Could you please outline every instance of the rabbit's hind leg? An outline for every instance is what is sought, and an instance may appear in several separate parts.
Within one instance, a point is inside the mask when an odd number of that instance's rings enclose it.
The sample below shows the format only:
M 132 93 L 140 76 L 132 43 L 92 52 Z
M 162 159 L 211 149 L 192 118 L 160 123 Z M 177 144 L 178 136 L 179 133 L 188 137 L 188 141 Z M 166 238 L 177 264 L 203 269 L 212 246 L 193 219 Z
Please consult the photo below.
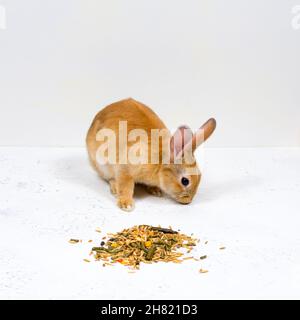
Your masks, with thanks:
M 109 180 L 110 189 L 112 194 L 115 195 L 117 195 L 117 188 L 115 179 L 110 179 L 112 180 Z

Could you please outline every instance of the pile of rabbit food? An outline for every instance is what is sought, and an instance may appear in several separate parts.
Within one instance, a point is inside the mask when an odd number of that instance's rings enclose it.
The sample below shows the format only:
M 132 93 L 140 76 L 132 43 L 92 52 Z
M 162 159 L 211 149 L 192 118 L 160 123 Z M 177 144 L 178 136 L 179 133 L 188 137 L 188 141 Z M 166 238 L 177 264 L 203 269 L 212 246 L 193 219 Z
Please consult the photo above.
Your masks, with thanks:
M 103 266 L 115 263 L 120 263 L 131 268 L 138 269 L 141 262 L 146 263 L 169 262 L 180 263 L 185 260 L 192 259 L 197 260 L 193 257 L 183 257 L 184 253 L 179 250 L 184 249 L 189 254 L 199 240 L 170 229 L 145 225 L 139 225 L 122 231 L 115 234 L 110 234 L 110 238 L 106 243 L 102 240 L 101 246 L 92 248 L 92 252 L 96 260 L 100 260 L 104 261 Z

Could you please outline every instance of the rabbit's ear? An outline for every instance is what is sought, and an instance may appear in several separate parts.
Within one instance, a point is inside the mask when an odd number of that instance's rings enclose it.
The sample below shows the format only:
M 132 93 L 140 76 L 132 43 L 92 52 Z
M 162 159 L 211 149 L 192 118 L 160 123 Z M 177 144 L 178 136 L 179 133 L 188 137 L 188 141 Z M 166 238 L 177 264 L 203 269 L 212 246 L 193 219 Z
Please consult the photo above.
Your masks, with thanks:
M 213 118 L 211 118 L 206 122 L 197 130 L 193 136 L 191 143 L 192 143 L 192 148 L 193 152 L 195 151 L 198 146 L 199 146 L 209 138 L 214 131 L 216 127 L 216 120 Z
M 171 138 L 170 143 L 171 153 L 171 157 L 172 159 L 176 158 L 179 154 L 182 154 L 182 152 L 187 144 L 192 141 L 193 135 L 193 133 L 191 129 L 187 126 L 184 125 L 177 128 L 177 129 Z

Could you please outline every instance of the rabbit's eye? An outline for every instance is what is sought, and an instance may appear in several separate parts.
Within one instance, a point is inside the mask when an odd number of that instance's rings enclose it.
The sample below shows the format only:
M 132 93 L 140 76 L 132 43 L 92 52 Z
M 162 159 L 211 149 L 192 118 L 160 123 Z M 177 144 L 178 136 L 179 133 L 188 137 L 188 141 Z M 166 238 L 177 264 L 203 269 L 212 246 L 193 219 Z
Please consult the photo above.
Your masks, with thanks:
M 189 179 L 188 179 L 184 177 L 181 179 L 181 181 L 182 185 L 187 186 L 189 185 Z

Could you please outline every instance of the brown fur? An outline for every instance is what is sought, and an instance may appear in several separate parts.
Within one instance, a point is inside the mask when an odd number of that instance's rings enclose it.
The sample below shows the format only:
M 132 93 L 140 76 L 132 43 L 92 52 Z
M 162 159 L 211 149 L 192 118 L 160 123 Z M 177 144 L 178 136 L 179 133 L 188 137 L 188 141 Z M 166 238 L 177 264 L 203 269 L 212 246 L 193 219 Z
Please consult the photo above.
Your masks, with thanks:
M 181 184 L 181 178 L 186 175 L 187 168 L 192 167 L 196 167 L 196 161 L 192 164 L 186 164 L 183 160 L 183 164 L 163 164 L 162 161 L 163 156 L 162 145 L 160 141 L 158 152 L 159 164 L 150 164 L 150 151 L 148 155 L 149 164 L 119 164 L 119 155 L 117 147 L 117 163 L 113 164 L 99 165 L 96 160 L 96 153 L 102 142 L 96 140 L 97 133 L 100 129 L 107 128 L 111 129 L 116 133 L 117 141 L 116 141 L 119 146 L 119 121 L 127 121 L 127 132 L 133 129 L 142 129 L 146 131 L 148 135 L 148 150 L 150 150 L 151 142 L 151 129 L 166 129 L 166 127 L 156 114 L 147 106 L 130 98 L 116 102 L 104 108 L 96 115 L 88 132 L 86 140 L 89 156 L 92 164 L 103 179 L 107 180 L 110 184 L 111 190 L 117 197 L 117 202 L 119 207 L 125 210 L 132 210 L 134 204 L 133 199 L 134 187 L 136 183 L 145 185 L 150 193 L 157 195 L 161 195 L 162 191 L 166 193 L 179 202 L 186 204 L 191 202 L 197 190 L 201 176 L 199 169 L 198 174 L 189 176 L 190 184 L 186 187 Z M 211 119 L 200 129 L 204 130 L 204 141 L 210 136 L 215 127 L 215 120 Z M 128 142 L 128 147 L 132 146 L 136 142 Z M 183 149 L 184 145 L 178 149 Z

